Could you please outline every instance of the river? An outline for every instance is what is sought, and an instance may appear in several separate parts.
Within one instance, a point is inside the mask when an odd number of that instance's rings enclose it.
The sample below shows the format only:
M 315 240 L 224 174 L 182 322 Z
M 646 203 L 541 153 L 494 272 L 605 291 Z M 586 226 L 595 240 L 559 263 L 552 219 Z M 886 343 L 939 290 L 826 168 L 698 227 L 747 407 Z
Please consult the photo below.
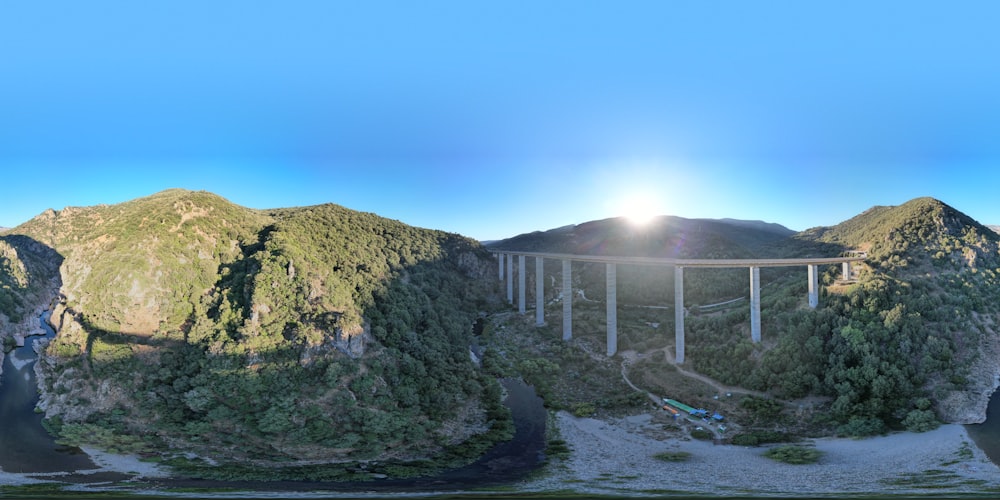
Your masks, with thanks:
M 13 350 L 4 357 L 2 375 L 0 379 L 0 420 L 3 426 L 0 435 L 0 469 L 6 472 L 21 473 L 40 473 L 61 472 L 94 469 L 95 465 L 81 449 L 58 445 L 42 426 L 43 414 L 35 412 L 38 396 L 34 367 L 37 356 L 33 348 L 35 337 L 27 337 L 23 346 Z M 51 339 L 56 334 L 48 324 L 48 311 L 41 317 L 41 324 L 47 338 Z
M 1000 465 L 1000 391 L 996 391 L 991 397 L 987 409 L 985 422 L 980 424 L 971 424 L 965 426 L 969 435 L 978 447 L 983 450 L 993 463 Z

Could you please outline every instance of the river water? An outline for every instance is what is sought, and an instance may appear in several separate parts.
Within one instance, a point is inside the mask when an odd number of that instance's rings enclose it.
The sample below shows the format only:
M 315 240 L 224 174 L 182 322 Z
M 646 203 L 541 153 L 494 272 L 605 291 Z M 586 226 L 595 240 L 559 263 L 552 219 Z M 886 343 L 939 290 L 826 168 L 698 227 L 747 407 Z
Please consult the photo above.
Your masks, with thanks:
M 23 347 L 16 348 L 4 357 L 2 375 L 0 379 L 0 469 L 6 472 L 19 473 L 43 473 L 95 469 L 94 465 L 87 455 L 77 448 L 58 445 L 42 426 L 43 415 L 34 411 L 38 400 L 37 386 L 33 367 L 37 357 L 32 345 L 37 337 L 27 337 Z M 49 313 L 45 313 L 40 320 L 46 338 L 51 339 L 55 334 L 47 322 Z
M 987 409 L 985 422 L 980 424 L 972 424 L 966 425 L 967 431 L 977 446 L 983 450 L 993 463 L 1000 465 L 1000 390 L 991 396 Z

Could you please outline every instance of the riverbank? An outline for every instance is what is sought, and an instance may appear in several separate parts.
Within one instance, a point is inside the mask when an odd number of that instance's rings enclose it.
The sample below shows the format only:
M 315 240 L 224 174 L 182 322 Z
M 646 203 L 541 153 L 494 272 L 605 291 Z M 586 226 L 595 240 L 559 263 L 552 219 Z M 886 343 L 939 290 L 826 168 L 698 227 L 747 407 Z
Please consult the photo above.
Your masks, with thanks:
M 801 444 L 814 447 L 824 453 L 818 463 L 806 465 L 783 464 L 764 457 L 765 447 L 740 447 L 669 436 L 651 413 L 607 421 L 576 417 L 561 411 L 557 417 L 559 432 L 573 453 L 569 458 L 549 465 L 543 476 L 520 483 L 517 490 L 528 492 L 572 490 L 582 494 L 625 494 L 658 493 L 773 496 L 781 495 L 957 493 L 995 491 L 1000 487 L 1000 471 L 973 442 L 962 425 L 951 424 L 926 433 L 901 433 L 861 440 L 829 438 L 810 440 Z M 653 457 L 660 452 L 686 452 L 691 454 L 684 462 L 666 462 Z
M 576 417 L 561 411 L 556 418 L 560 436 L 572 451 L 569 458 L 557 460 L 532 478 L 511 485 L 512 490 L 525 493 L 574 491 L 581 495 L 630 495 L 657 494 L 743 496 L 804 496 L 858 494 L 945 494 L 978 493 L 1000 490 L 1000 471 L 973 442 L 962 425 L 945 425 L 926 433 L 901 433 L 861 440 L 829 438 L 810 440 L 801 444 L 813 446 L 824 454 L 817 464 L 792 465 L 775 462 L 761 455 L 766 449 L 713 444 L 709 442 L 676 437 L 665 433 L 659 420 L 649 413 L 608 421 Z M 165 476 L 166 470 L 131 457 L 109 454 L 87 449 L 99 469 L 77 473 L 117 472 L 148 479 Z M 23 484 L 39 481 L 19 474 L 0 473 L 0 484 Z M 666 462 L 653 457 L 660 452 L 687 452 L 691 455 L 685 462 Z M 342 496 L 337 493 L 316 493 L 320 496 Z M 380 493 L 375 496 L 396 496 L 390 493 Z M 57 474 L 47 479 L 58 480 Z

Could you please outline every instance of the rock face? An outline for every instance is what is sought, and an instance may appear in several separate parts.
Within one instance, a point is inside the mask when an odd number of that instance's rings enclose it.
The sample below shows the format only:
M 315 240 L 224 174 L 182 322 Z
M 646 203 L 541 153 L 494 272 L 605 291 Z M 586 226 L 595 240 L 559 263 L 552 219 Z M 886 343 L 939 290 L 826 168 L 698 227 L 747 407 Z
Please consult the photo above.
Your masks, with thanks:
M 969 367 L 966 388 L 960 391 L 951 391 L 938 400 L 938 417 L 947 422 L 961 424 L 976 424 L 985 422 L 987 409 L 991 397 L 1000 385 L 1000 335 L 989 328 Z

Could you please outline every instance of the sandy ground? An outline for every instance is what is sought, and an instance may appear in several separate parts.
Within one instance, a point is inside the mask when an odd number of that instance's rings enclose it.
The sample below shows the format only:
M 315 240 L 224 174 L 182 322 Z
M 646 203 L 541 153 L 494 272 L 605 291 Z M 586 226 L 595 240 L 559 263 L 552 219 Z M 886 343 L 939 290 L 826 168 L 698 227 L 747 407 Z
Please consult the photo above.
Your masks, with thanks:
M 87 475 L 110 472 L 116 472 L 129 475 L 136 479 L 163 477 L 169 477 L 169 471 L 154 463 L 141 461 L 137 456 L 112 454 L 88 447 L 83 447 L 82 450 L 88 455 L 97 468 L 85 470 L 75 471 L 75 474 Z M 49 481 L 59 481 L 60 476 L 64 476 L 68 474 L 63 472 L 55 473 L 42 473 L 20 474 L 0 471 L 0 485 L 7 485 L 28 484 Z
M 583 493 L 623 494 L 630 492 L 738 495 L 785 495 L 882 493 L 946 493 L 979 492 L 1000 487 L 1000 471 L 973 442 L 962 425 L 946 425 L 927 433 L 902 433 L 860 440 L 827 438 L 812 440 L 802 444 L 814 446 L 823 453 L 819 463 L 806 465 L 783 464 L 761 456 L 767 448 L 718 445 L 699 440 L 667 438 L 650 414 L 634 416 L 607 422 L 588 418 L 577 418 L 561 411 L 557 417 L 559 432 L 572 451 L 570 458 L 550 465 L 542 477 L 524 482 L 519 488 L 526 491 L 574 490 Z M 686 451 L 691 455 L 685 462 L 666 462 L 652 457 L 664 451 Z

